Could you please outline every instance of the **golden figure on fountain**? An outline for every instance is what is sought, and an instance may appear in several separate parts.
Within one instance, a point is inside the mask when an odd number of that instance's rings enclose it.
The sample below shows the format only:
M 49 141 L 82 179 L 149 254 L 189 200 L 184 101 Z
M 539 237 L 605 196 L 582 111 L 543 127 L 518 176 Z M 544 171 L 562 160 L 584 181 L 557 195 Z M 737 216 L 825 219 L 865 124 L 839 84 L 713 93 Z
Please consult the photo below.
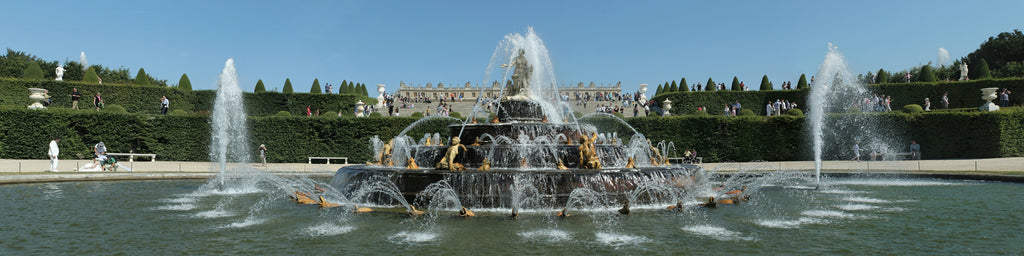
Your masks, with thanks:
M 456 156 L 459 154 L 460 147 L 463 151 L 467 150 L 465 146 L 460 143 L 459 137 L 453 137 L 451 140 L 451 145 L 446 151 L 445 156 L 436 164 L 436 169 L 441 169 L 454 170 L 461 171 L 466 169 L 463 165 L 454 161 Z
M 581 136 L 580 139 L 579 153 L 580 157 L 580 169 L 601 169 L 600 159 L 597 156 L 596 151 L 596 147 L 594 143 L 597 139 L 597 134 L 593 132 L 590 138 L 585 135 Z

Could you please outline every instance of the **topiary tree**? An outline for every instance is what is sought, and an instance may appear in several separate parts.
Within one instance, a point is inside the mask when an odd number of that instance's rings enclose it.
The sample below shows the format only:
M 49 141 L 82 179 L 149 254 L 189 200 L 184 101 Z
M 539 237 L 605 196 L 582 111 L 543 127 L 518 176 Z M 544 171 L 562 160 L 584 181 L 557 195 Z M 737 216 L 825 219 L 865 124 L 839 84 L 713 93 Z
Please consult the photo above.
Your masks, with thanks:
M 662 84 L 658 84 L 658 86 L 655 93 L 655 96 L 659 95 L 663 93 L 663 88 Z
M 679 91 L 678 84 L 674 81 L 672 81 L 670 87 L 669 91 L 672 92 L 677 92 Z
M 753 111 L 749 109 L 741 109 L 739 113 L 737 114 L 740 116 L 753 116 L 755 115 Z
M 291 113 L 287 111 L 280 111 L 276 113 L 275 116 L 280 117 L 290 117 L 291 115 Z
M 803 114 L 802 110 L 793 108 L 795 109 L 789 109 L 786 113 L 787 115 L 796 116 L 802 116 Z
M 311 86 L 310 93 L 313 94 L 320 94 L 322 90 L 320 85 L 318 81 L 318 79 L 314 79 L 313 83 Z
M 876 83 L 880 84 L 883 83 L 887 83 L 889 78 L 889 76 L 888 72 L 884 71 L 884 69 L 879 69 L 876 76 Z
M 686 81 L 684 76 L 683 78 L 681 78 L 679 85 L 680 87 L 680 91 L 684 91 L 685 92 L 689 91 L 688 83 Z
M 111 104 L 102 109 L 104 112 L 117 113 L 127 113 L 127 112 L 124 107 L 121 106 L 116 104 Z
M 293 93 L 293 90 L 292 85 L 290 81 L 287 77 L 282 90 L 283 93 Z
M 192 86 L 191 85 L 190 80 L 187 75 L 183 73 L 183 74 L 179 80 L 177 88 L 180 90 L 190 91 L 192 90 Z
M 974 68 L 969 70 L 969 72 L 976 74 L 974 79 L 988 79 L 992 78 L 992 75 L 988 65 L 985 59 L 983 57 L 976 66 L 978 66 Z M 977 70 L 977 73 L 972 71 Z
M 735 75 L 733 81 L 732 79 L 731 90 L 736 91 L 741 91 L 742 89 L 740 85 L 740 83 L 737 77 Z
M 801 74 L 796 89 L 804 89 L 809 88 L 805 74 Z
M 39 65 L 34 61 L 30 61 L 27 66 L 23 72 L 21 77 L 25 79 L 29 79 L 40 80 L 44 79 L 44 74 L 42 70 Z
M 715 91 L 717 88 L 717 86 L 710 76 L 709 78 L 706 85 L 705 91 Z
M 98 75 L 94 68 L 93 67 L 89 67 L 86 71 L 83 79 L 84 79 L 85 82 L 94 83 L 98 83 L 99 81 Z
M 264 84 L 260 78 L 256 84 L 255 88 L 254 89 L 254 93 L 257 92 L 266 92 L 266 89 Z
M 424 116 L 422 112 L 415 112 L 411 114 L 410 117 L 415 118 L 423 118 Z
M 140 68 L 136 75 L 134 80 L 133 81 L 134 84 L 139 85 L 147 85 L 145 86 L 151 85 L 150 79 L 143 68 Z
M 908 104 L 903 107 L 903 112 L 908 113 L 920 113 L 924 112 L 923 107 L 917 104 Z
M 767 77 L 767 75 L 763 75 L 760 85 L 760 86 L 759 90 L 764 91 L 768 91 L 773 90 L 772 86 L 770 82 Z
M 918 77 L 919 76 L 920 81 L 925 82 L 935 82 L 937 79 L 937 77 L 930 65 L 925 65 L 921 67 Z

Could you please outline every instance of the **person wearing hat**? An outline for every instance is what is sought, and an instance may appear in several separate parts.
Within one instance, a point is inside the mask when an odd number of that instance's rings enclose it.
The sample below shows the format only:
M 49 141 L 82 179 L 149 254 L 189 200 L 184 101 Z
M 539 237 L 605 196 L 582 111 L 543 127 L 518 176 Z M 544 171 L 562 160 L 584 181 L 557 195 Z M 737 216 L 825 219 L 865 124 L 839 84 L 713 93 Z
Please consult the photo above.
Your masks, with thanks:
M 59 151 L 58 142 L 62 139 L 59 137 L 55 137 L 49 144 L 49 148 L 48 153 L 50 160 L 50 165 L 49 172 L 57 172 L 58 159 Z
M 261 166 L 266 166 L 266 152 L 267 150 L 264 144 L 261 144 L 258 149 L 260 156 L 261 162 Z

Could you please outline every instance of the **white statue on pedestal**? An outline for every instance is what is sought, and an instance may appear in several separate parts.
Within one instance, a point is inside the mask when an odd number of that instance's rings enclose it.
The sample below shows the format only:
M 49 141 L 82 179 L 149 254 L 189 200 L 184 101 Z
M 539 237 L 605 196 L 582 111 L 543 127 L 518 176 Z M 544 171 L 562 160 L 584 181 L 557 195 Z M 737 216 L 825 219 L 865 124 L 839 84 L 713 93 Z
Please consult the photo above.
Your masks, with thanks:
M 963 81 L 968 80 L 968 67 L 966 63 L 961 63 L 960 68 L 959 66 L 960 72 L 960 79 L 958 80 Z
M 62 79 L 65 69 L 61 66 L 59 65 L 55 70 L 56 76 L 55 81 L 62 81 Z
M 386 92 L 385 86 L 387 86 L 384 84 L 377 84 L 378 89 L 376 90 L 379 92 L 379 96 L 377 96 L 378 103 L 375 106 L 375 110 L 385 110 L 388 108 L 384 105 L 386 104 L 385 99 L 384 93 Z
M 640 102 L 645 103 L 646 103 L 647 99 L 646 93 L 648 89 L 648 87 L 647 89 L 648 84 L 640 84 L 640 99 L 639 97 Z

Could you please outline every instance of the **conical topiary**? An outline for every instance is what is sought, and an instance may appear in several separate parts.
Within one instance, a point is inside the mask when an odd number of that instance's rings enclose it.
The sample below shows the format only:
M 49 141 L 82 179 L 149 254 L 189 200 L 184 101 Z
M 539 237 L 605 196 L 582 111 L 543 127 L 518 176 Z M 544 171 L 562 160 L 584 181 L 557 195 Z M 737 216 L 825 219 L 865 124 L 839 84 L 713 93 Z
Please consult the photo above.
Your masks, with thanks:
M 764 91 L 768 91 L 773 90 L 772 86 L 770 82 L 767 77 L 767 75 L 763 75 L 760 85 L 760 86 L 759 90 Z
M 191 85 L 190 80 L 187 75 L 183 73 L 183 74 L 179 80 L 179 82 L 177 88 L 180 90 L 190 91 L 192 90 L 192 86 Z
M 796 89 L 804 89 L 809 88 L 805 74 L 801 74 Z
M 256 83 L 255 89 L 254 87 L 254 92 L 265 92 L 266 90 L 265 86 L 261 79 Z
M 283 93 L 293 93 L 293 90 L 292 85 L 290 81 L 287 77 L 282 90 Z
M 35 61 L 31 61 L 27 66 L 23 72 L 22 74 L 22 78 L 27 79 L 31 79 L 40 80 L 44 79 L 44 74 L 42 70 L 39 66 Z
M 313 83 L 311 86 L 310 93 L 313 94 L 320 94 L 322 89 L 319 83 L 318 79 L 314 79 Z

